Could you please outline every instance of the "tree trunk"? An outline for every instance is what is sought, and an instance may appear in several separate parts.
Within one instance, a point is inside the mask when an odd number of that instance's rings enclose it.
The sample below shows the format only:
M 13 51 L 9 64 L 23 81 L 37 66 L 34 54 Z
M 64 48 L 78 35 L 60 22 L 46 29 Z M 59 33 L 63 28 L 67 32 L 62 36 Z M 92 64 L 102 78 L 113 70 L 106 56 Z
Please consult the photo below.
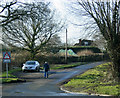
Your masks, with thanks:
M 113 74 L 114 79 L 119 81 L 120 79 L 120 45 L 119 45 L 115 47 L 113 45 L 109 45 L 111 46 L 108 46 L 109 50 L 108 49 L 110 57 L 112 62 L 112 66 Z
M 36 53 L 32 51 L 31 50 L 31 55 L 30 59 L 33 60 L 34 60 Z

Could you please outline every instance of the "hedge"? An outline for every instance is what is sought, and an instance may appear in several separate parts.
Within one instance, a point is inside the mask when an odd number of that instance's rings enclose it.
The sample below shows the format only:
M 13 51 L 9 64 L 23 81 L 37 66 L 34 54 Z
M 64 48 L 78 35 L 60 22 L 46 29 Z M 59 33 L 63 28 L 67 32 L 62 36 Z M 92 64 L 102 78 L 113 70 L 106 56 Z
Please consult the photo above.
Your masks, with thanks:
M 101 50 L 99 48 L 92 46 L 74 46 L 66 48 L 69 49 L 67 50 L 72 49 L 74 53 L 75 52 L 77 54 L 79 52 L 87 49 L 88 50 L 92 51 L 94 53 L 101 53 Z M 57 47 L 53 49 L 52 50 L 51 52 L 55 53 L 59 52 L 60 49 L 65 49 L 65 47 L 62 47 L 60 48 Z
M 88 56 L 71 56 L 67 58 L 67 63 L 78 62 L 92 62 L 97 61 L 108 60 L 109 58 L 109 56 L 107 55 L 101 56 L 103 55 L 90 55 Z M 39 56 L 39 55 L 33 60 L 37 60 L 42 66 L 46 60 L 48 62 L 51 64 L 64 64 L 65 62 L 65 57 L 63 56 L 53 56 L 55 55 L 51 56 Z M 24 63 L 28 60 L 30 60 L 28 56 L 20 56 L 18 57 L 14 58 L 16 59 L 12 59 L 10 64 L 9 65 L 9 69 L 12 69 L 14 67 L 22 67 L 23 66 L 23 62 Z M 5 69 L 5 65 L 3 62 L 2 67 L 3 72 Z

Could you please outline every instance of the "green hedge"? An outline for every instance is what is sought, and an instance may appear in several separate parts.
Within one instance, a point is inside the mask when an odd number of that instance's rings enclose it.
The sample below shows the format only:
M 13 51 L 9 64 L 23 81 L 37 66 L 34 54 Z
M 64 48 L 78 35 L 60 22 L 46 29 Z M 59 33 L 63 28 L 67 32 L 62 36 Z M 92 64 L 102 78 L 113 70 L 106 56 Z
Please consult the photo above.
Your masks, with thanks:
M 109 56 L 107 55 L 102 56 L 100 55 L 90 55 L 88 56 L 78 56 L 80 57 L 76 56 L 71 56 L 67 58 L 67 62 L 69 63 L 76 62 L 92 62 L 97 61 L 108 60 L 109 58 Z M 42 56 L 38 56 L 37 58 L 36 56 L 36 60 L 43 64 L 45 61 L 49 62 L 51 64 L 64 64 L 65 62 L 65 57 L 63 56 L 46 56 L 48 57 Z
M 74 46 L 66 48 L 69 49 L 67 50 L 71 49 L 76 53 L 81 52 L 79 51 L 87 50 L 85 49 L 92 51 L 94 53 L 101 53 L 101 50 L 99 48 L 91 46 Z M 57 48 L 52 49 L 51 52 L 55 53 L 59 52 L 60 49 L 65 49 L 65 47 L 60 47 L 62 48 L 55 47 Z
M 109 56 L 107 55 L 102 56 L 100 55 L 91 55 L 87 56 L 71 56 L 67 58 L 67 63 L 80 62 L 89 62 L 100 61 L 109 59 Z M 46 60 L 48 62 L 51 64 L 64 64 L 65 62 L 65 57 L 63 56 L 53 56 L 55 55 L 51 56 L 39 56 L 41 55 L 35 57 L 37 58 L 33 59 L 39 61 L 39 62 L 42 66 Z M 22 55 L 17 57 L 13 60 L 11 60 L 11 63 L 9 65 L 9 69 L 12 69 L 14 67 L 22 67 L 23 66 L 23 62 L 24 63 L 28 60 L 30 60 L 28 55 L 24 56 L 25 55 Z M 3 72 L 5 69 L 5 65 L 3 62 L 2 66 Z

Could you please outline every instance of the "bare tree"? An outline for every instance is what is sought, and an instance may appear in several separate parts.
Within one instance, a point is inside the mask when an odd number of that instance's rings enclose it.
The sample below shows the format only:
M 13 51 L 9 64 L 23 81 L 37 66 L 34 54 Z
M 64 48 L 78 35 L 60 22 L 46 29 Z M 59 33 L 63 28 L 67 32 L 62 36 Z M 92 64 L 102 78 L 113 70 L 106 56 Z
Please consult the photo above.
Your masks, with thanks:
M 9 22 L 22 18 L 20 17 L 28 14 L 29 14 L 29 11 L 23 10 L 21 9 L 23 8 L 20 4 L 24 5 L 24 4 L 19 2 L 18 4 L 17 0 L 13 0 L 12 2 L 8 2 L 4 3 L 6 2 L 1 2 L 0 7 L 0 26 L 7 25 L 5 24 L 11 23 Z
M 48 54 L 51 53 L 49 54 L 53 53 L 56 53 L 56 49 L 57 51 L 61 45 L 62 46 L 61 38 L 60 38 L 58 34 L 54 34 L 50 39 L 48 43 L 41 49 L 41 52 L 44 52 Z
M 94 34 L 92 38 L 94 39 L 93 44 L 94 45 L 96 46 L 103 51 L 103 50 L 107 50 L 107 43 L 103 36 L 103 34 L 102 36 L 100 32 L 95 34 Z
M 107 0 L 103 2 L 100 0 L 77 0 L 77 4 L 81 7 L 77 7 L 80 8 L 82 7 L 83 11 L 80 10 L 82 9 L 78 9 L 75 11 L 81 12 L 79 13 L 85 17 L 89 17 L 88 23 L 87 23 L 89 26 L 89 28 L 95 30 L 95 28 L 100 31 L 107 43 L 108 52 L 113 63 L 113 67 L 112 65 L 113 71 L 114 72 L 113 75 L 115 77 L 120 77 L 120 39 L 119 22 L 119 12 L 118 14 L 120 2 L 117 2 L 117 0 L 113 1 L 115 0 L 108 1 L 110 0 L 107 1 Z M 90 23 L 89 21 L 92 19 L 92 20 Z
M 54 13 L 50 10 L 49 6 L 49 2 L 48 4 L 45 4 L 44 2 L 40 2 L 36 4 L 34 3 L 30 4 L 26 4 L 26 6 L 23 6 L 23 10 L 29 10 L 29 15 L 25 16 L 22 17 L 22 20 L 17 20 L 7 24 L 3 26 L 4 35 L 3 38 L 3 42 L 4 42 L 11 46 L 16 47 L 29 51 L 31 54 L 31 59 L 34 59 L 35 56 L 44 45 L 49 41 L 51 37 L 62 29 L 63 25 L 62 26 L 61 21 L 57 22 L 59 21 L 56 22 L 54 18 Z
M 54 34 L 56 35 L 53 35 L 47 44 L 51 46 L 55 46 L 55 47 L 63 45 L 62 44 L 61 39 L 58 34 Z

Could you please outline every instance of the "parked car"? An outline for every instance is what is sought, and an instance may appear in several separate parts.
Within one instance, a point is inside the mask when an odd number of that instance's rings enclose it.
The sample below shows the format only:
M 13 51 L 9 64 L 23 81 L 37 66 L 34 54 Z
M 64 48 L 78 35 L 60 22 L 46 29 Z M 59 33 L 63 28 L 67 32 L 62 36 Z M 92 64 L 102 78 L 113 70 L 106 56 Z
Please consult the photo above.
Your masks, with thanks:
M 22 69 L 23 73 L 25 71 L 40 71 L 40 65 L 38 61 L 26 61 L 25 65 L 24 63 Z

